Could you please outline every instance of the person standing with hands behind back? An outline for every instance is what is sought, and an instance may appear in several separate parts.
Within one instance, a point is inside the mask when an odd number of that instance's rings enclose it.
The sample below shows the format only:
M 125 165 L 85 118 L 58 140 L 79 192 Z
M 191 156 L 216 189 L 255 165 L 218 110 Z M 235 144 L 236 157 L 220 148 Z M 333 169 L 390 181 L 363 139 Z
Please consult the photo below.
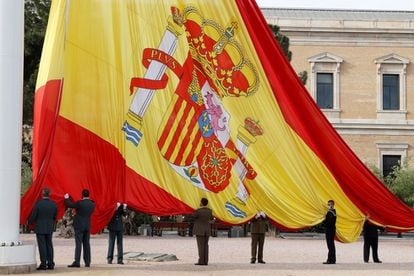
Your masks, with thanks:
M 208 245 L 209 237 L 211 234 L 211 228 L 210 224 L 213 220 L 212 211 L 211 209 L 207 207 L 208 203 L 208 199 L 202 198 L 200 203 L 200 207 L 195 211 L 193 215 L 194 219 L 193 233 L 196 237 L 198 249 L 198 253 L 199 257 L 198 262 L 194 265 L 208 265 L 209 246 Z
M 257 251 L 257 255 L 258 263 L 265 264 L 263 260 L 263 251 L 266 229 L 266 216 L 264 212 L 260 210 L 255 216 L 251 222 L 251 264 L 254 264 L 256 260 L 256 253 Z
M 335 245 L 334 241 L 336 230 L 336 217 L 337 219 L 336 211 L 334 208 L 334 201 L 329 199 L 328 204 L 328 208 L 329 208 L 325 218 L 326 230 L 326 239 L 328 250 L 328 257 L 327 261 L 322 264 L 335 264 L 336 262 L 336 256 Z
M 117 241 L 117 253 L 118 251 L 117 259 L 117 263 L 123 265 L 123 217 L 126 213 L 127 205 L 126 203 L 122 204 L 117 202 L 116 206 L 116 210 L 111 220 L 108 225 L 109 235 L 109 242 L 107 260 L 107 264 L 112 264 L 114 248 L 115 242 L 115 238 Z

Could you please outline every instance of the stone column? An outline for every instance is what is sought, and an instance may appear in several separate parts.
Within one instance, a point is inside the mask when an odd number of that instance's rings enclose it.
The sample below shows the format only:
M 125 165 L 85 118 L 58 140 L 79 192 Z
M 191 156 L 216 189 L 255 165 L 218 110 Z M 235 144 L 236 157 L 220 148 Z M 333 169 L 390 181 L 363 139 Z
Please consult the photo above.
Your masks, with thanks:
M 24 245 L 19 240 L 19 223 L 21 179 L 22 104 L 23 94 L 23 62 L 24 28 L 24 0 L 0 0 L 0 7 L 0 224 L 0 273 L 19 273 L 30 272 L 36 268 L 35 249 L 33 244 Z

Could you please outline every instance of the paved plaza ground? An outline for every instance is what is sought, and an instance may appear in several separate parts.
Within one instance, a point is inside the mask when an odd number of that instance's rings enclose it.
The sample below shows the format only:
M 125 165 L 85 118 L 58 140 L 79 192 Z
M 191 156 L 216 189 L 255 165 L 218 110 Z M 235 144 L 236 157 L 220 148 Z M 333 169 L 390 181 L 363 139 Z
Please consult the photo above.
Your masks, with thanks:
M 379 247 L 379 256 L 383 264 L 363 263 L 362 252 L 363 243 L 361 239 L 354 243 L 346 244 L 336 243 L 337 255 L 337 265 L 323 265 L 322 261 L 326 260 L 327 250 L 324 236 L 320 234 L 311 235 L 285 234 L 284 238 L 266 237 L 264 252 L 264 259 L 267 264 L 250 264 L 250 237 L 234 238 L 229 238 L 221 236 L 210 239 L 210 260 L 208 266 L 195 266 L 194 264 L 197 260 L 197 251 L 195 237 L 181 237 L 170 232 L 161 237 L 139 236 L 124 236 L 124 252 L 162 253 L 175 254 L 179 261 L 159 262 L 137 261 L 126 261 L 124 265 L 106 264 L 107 242 L 108 234 L 93 235 L 91 239 L 92 255 L 92 263 L 90 268 L 85 268 L 83 262 L 81 268 L 67 268 L 68 264 L 72 263 L 74 252 L 74 239 L 54 238 L 55 257 L 56 267 L 54 271 L 38 272 L 34 274 L 85 275 L 165 275 L 169 276 L 178 275 L 283 275 L 289 276 L 302 275 L 414 275 L 414 237 L 408 237 L 398 238 L 394 235 L 380 236 Z M 20 239 L 28 243 L 35 243 L 35 234 L 23 234 Z

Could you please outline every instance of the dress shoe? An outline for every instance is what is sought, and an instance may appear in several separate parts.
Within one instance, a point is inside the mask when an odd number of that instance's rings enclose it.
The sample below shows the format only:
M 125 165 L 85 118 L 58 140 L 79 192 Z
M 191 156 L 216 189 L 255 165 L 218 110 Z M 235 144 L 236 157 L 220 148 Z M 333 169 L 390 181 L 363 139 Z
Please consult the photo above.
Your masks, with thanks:
M 250 261 L 251 264 L 255 264 L 255 261 L 253 260 Z
M 373 261 L 376 263 L 382 263 L 382 261 L 378 260 Z
M 108 259 L 107 262 L 107 264 L 112 264 L 112 260 L 110 259 Z
M 47 266 L 47 269 L 50 270 L 54 270 L 54 264 L 53 266 L 51 265 L 52 266 Z
M 266 262 L 262 260 L 258 261 L 258 263 L 265 264 Z
M 122 261 L 118 261 L 117 264 L 124 265 L 124 262 Z
M 80 268 L 80 264 L 73 263 L 70 265 L 68 265 L 68 267 L 75 268 Z
M 85 267 L 90 267 L 90 264 L 85 264 Z
M 324 264 L 335 264 L 335 262 L 327 261 L 325 262 L 322 263 Z
M 41 266 L 37 267 L 37 270 L 46 270 L 47 268 L 47 267 L 43 265 L 39 265 Z

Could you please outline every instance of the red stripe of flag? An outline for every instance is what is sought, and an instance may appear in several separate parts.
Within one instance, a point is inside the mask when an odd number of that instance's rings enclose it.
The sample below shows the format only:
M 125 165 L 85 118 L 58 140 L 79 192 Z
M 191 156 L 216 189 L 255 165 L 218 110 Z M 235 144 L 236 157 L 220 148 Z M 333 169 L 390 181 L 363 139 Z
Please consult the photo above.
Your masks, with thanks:
M 189 164 L 190 163 L 194 160 L 195 156 L 198 152 L 196 153 L 196 149 L 198 146 L 200 142 L 201 137 L 202 139 L 201 133 L 202 132 L 198 131 L 196 136 L 192 143 L 192 147 L 188 156 L 185 161 L 185 164 Z
M 183 101 L 183 99 L 179 97 L 178 98 L 177 100 L 176 100 L 174 108 L 170 115 L 170 116 L 161 136 L 158 141 L 158 143 L 157 143 L 160 150 L 162 150 L 163 147 L 166 140 L 168 136 L 172 126 L 176 118 L 176 114 L 177 114 L 180 108 Z
M 186 105 L 184 110 L 183 115 L 179 120 L 178 126 L 175 129 L 175 131 L 170 144 L 168 147 L 167 151 L 164 155 L 166 159 L 171 161 L 170 158 L 177 146 L 181 147 L 182 145 L 179 140 L 179 138 L 184 129 L 186 120 L 192 108 L 192 106 L 185 101 L 184 102 L 185 106 Z M 172 163 L 176 164 L 175 162 Z
M 186 134 L 182 142 L 182 146 L 181 146 L 179 151 L 177 157 L 174 162 L 176 164 L 180 164 L 184 156 L 183 157 L 184 152 L 187 148 L 190 141 L 191 135 L 194 130 L 195 127 L 199 128 L 198 127 L 198 114 L 196 114 L 191 118 L 191 122 L 187 130 L 187 136 Z M 181 165 L 190 165 L 187 163 L 185 163 Z M 200 131 L 197 128 L 198 132 Z M 197 123 L 197 127 L 196 125 Z

